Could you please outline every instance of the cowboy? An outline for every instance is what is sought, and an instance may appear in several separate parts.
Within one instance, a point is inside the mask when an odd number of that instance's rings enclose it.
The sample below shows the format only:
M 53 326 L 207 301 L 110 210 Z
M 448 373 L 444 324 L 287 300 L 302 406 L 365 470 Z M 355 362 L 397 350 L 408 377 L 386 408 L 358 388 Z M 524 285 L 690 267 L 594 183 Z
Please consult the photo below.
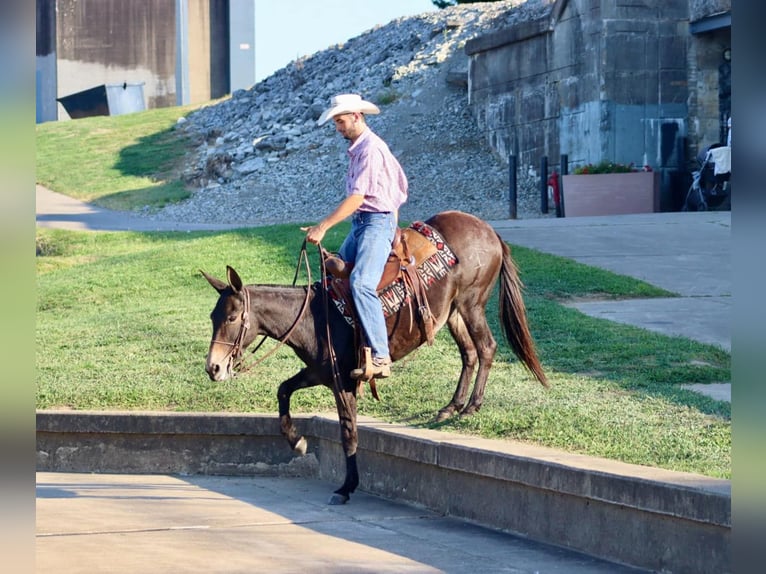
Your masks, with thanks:
M 337 132 L 350 142 L 348 150 L 349 166 L 346 178 L 346 197 L 331 213 L 314 226 L 302 228 L 309 242 L 319 244 L 329 229 L 350 216 L 352 227 L 338 251 L 340 258 L 353 265 L 350 277 L 350 287 L 357 314 L 370 350 L 372 364 L 351 371 L 351 377 L 357 379 L 363 377 L 366 371 L 375 378 L 389 377 L 391 360 L 385 318 L 376 290 L 391 248 L 398 222 L 398 210 L 408 197 L 408 182 L 404 171 L 384 141 L 370 129 L 366 122 L 365 114 L 379 114 L 381 110 L 374 104 L 364 100 L 358 94 L 340 94 L 331 99 L 330 107 L 324 111 L 317 122 L 321 126 L 332 118 Z

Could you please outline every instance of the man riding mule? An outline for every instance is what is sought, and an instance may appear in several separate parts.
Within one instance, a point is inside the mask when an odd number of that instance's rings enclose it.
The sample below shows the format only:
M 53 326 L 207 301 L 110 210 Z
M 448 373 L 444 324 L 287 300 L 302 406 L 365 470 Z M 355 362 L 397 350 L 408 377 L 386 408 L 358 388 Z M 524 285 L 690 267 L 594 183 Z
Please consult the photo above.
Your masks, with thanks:
M 330 107 L 319 117 L 318 124 L 322 125 L 330 119 L 334 121 L 336 131 L 351 142 L 348 150 L 349 166 L 346 178 L 346 197 L 331 214 L 314 226 L 302 228 L 309 242 L 319 244 L 328 230 L 348 217 L 352 216 L 352 228 L 339 249 L 338 255 L 344 261 L 353 265 L 349 280 L 354 306 L 370 351 L 364 365 L 352 370 L 351 377 L 357 379 L 373 377 L 380 378 L 389 377 L 391 360 L 385 320 L 377 293 L 377 288 L 390 252 L 397 226 L 399 207 L 407 200 L 408 182 L 404 172 L 384 141 L 367 126 L 364 114 L 379 114 L 379 107 L 355 94 L 341 94 L 332 98 Z
M 328 386 L 334 394 L 339 420 L 346 467 L 345 480 L 330 499 L 331 504 L 344 504 L 360 483 L 357 462 L 357 407 L 358 381 L 351 376 L 357 360 L 354 330 L 328 300 L 323 284 L 303 286 L 245 285 L 234 269 L 227 267 L 227 282 L 203 273 L 220 296 L 211 314 L 213 333 L 206 362 L 206 371 L 213 381 L 223 381 L 233 375 L 245 349 L 260 335 L 277 340 L 292 348 L 305 367 L 281 383 L 277 391 L 281 432 L 296 453 L 306 454 L 307 442 L 294 426 L 290 413 L 290 397 L 297 390 L 318 385 Z M 437 414 L 437 420 L 444 420 L 456 414 L 471 415 L 480 409 L 497 345 L 486 318 L 486 304 L 499 280 L 498 306 L 502 331 L 516 357 L 544 386 L 548 385 L 528 327 L 521 283 L 508 247 L 490 225 L 471 215 L 448 210 L 421 222 L 422 231 L 433 230 L 440 246 L 449 246 L 449 265 L 417 270 L 427 277 L 426 295 L 434 332 L 446 325 L 459 350 L 462 367 L 453 397 Z M 400 305 L 384 321 L 391 360 L 398 361 L 426 342 L 426 336 L 419 326 L 416 306 Z

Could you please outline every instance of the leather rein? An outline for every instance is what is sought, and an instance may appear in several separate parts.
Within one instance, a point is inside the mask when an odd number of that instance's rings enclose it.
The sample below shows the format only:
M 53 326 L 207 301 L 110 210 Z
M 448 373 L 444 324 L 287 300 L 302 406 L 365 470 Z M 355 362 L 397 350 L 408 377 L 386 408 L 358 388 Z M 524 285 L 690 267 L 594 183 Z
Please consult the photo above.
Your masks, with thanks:
M 234 361 L 232 368 L 234 375 L 246 372 L 258 365 L 273 354 L 282 346 L 286 344 L 298 324 L 304 316 L 308 307 L 311 290 L 311 274 L 306 247 L 306 240 L 304 239 L 299 256 L 292 285 L 295 287 L 302 263 L 305 263 L 307 275 L 307 285 L 306 296 L 302 304 L 299 314 L 285 334 L 277 338 L 278 344 L 255 362 L 245 365 L 246 358 L 243 354 L 243 346 L 245 337 L 250 327 L 250 314 L 251 306 L 250 293 L 245 285 L 242 290 L 243 308 L 240 329 L 233 343 L 218 340 L 214 340 L 214 342 L 231 346 L 228 359 Z M 257 352 L 269 336 L 264 335 L 259 343 L 251 350 L 251 354 Z
M 232 346 L 229 357 L 234 363 L 232 370 L 234 375 L 246 372 L 258 365 L 274 353 L 287 342 L 300 321 L 304 316 L 308 307 L 311 289 L 311 272 L 306 249 L 306 240 L 304 239 L 297 264 L 292 286 L 296 285 L 298 275 L 301 267 L 301 263 L 305 263 L 307 278 L 307 286 L 306 295 L 299 314 L 285 334 L 277 339 L 278 344 L 255 362 L 245 365 L 245 358 L 243 354 L 243 345 L 246 334 L 250 326 L 250 314 L 251 304 L 249 292 L 245 286 L 242 290 L 243 300 L 243 307 L 242 318 L 239 332 L 233 343 L 222 341 L 214 341 Z M 326 323 L 326 333 L 329 357 L 332 371 L 334 389 L 344 404 L 348 400 L 341 392 L 342 388 L 340 374 L 332 341 L 329 317 L 329 298 L 327 290 L 323 288 Z M 317 243 L 321 265 L 322 285 L 324 285 L 327 275 L 323 247 Z M 269 336 L 264 335 L 259 343 L 252 349 L 251 354 L 256 353 Z

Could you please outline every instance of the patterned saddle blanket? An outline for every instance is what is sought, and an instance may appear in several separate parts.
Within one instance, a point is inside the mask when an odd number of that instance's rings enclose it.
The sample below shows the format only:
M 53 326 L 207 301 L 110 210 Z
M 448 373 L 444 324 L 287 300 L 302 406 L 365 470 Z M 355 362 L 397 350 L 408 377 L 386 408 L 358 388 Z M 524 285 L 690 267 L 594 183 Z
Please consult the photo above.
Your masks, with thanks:
M 415 248 L 414 253 L 417 273 L 423 286 L 427 290 L 431 285 L 445 277 L 458 261 L 457 257 L 436 230 L 423 222 L 415 222 L 402 232 L 410 232 L 410 243 L 417 245 L 417 241 L 412 241 L 412 231 L 423 237 L 428 245 Z M 384 272 L 383 281 L 378 289 L 378 295 L 386 318 L 397 313 L 402 306 L 410 303 L 415 295 L 408 281 L 399 273 Z M 335 307 L 349 325 L 354 326 L 354 315 L 347 278 L 334 277 L 328 273 L 324 286 Z M 389 266 L 393 257 L 393 265 L 398 267 L 399 263 L 392 251 Z M 393 279 L 386 279 L 393 276 Z

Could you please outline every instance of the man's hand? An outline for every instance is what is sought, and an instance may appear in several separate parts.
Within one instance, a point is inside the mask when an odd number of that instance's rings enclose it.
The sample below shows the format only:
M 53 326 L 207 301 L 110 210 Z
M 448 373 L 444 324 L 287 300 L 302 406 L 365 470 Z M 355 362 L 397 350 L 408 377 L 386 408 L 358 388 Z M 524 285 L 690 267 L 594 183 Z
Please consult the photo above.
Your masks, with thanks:
M 310 243 L 319 244 L 328 230 L 341 221 L 350 216 L 360 207 L 364 200 L 364 195 L 352 195 L 346 197 L 330 215 L 324 218 L 321 222 L 314 226 L 306 227 L 302 227 L 301 230 L 306 232 L 306 238 Z
M 319 244 L 324 237 L 326 232 L 324 228 L 319 224 L 314 226 L 308 227 L 300 227 L 301 231 L 306 231 L 306 240 L 313 244 Z

